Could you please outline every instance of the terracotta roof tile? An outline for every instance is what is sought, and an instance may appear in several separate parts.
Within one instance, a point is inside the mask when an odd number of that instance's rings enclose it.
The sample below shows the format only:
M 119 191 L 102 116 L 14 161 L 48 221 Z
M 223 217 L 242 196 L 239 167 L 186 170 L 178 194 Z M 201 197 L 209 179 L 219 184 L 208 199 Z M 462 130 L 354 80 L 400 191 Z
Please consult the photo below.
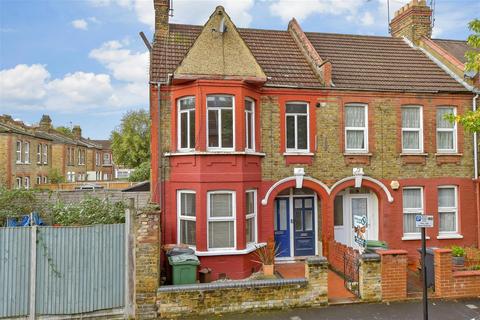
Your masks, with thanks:
M 330 60 L 332 64 L 332 78 L 335 88 L 344 89 L 407 91 L 444 91 L 463 92 L 467 90 L 458 83 L 422 53 L 411 48 L 402 39 L 387 37 L 348 35 L 307 32 L 307 36 L 322 58 Z M 269 79 L 266 85 L 275 86 L 289 86 L 307 88 L 316 88 L 321 87 L 321 83 L 315 75 L 288 31 L 249 29 L 238 28 L 240 33 Z M 170 31 L 167 39 L 160 39 L 153 44 L 151 76 L 152 81 L 164 81 L 169 73 L 173 73 L 202 30 L 201 26 L 170 24 Z
M 433 39 L 431 40 L 449 53 L 459 61 L 464 64 L 466 61 L 465 57 L 465 53 L 470 49 L 471 49 L 468 45 L 466 41 L 457 40 L 437 39 Z

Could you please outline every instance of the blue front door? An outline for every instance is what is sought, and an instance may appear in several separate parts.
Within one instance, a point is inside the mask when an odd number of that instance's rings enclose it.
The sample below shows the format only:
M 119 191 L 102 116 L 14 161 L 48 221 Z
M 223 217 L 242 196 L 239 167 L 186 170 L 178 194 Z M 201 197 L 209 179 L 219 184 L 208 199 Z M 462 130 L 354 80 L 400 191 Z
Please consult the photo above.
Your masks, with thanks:
M 290 226 L 289 203 L 289 198 L 275 198 L 274 219 L 274 224 L 275 244 L 278 250 L 277 257 L 290 257 Z
M 294 256 L 308 256 L 315 255 L 315 239 L 314 198 L 312 197 L 302 197 L 300 198 L 296 197 L 292 200 L 294 204 L 293 211 L 294 245 Z

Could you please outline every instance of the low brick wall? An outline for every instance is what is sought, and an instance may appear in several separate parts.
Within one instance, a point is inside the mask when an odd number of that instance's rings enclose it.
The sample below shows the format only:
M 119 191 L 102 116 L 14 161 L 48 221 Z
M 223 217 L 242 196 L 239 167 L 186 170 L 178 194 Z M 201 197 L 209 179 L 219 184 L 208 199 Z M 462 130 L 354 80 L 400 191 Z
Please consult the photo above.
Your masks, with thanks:
M 480 270 L 474 271 L 454 271 L 453 268 L 451 249 L 437 249 L 434 253 L 435 283 L 435 295 L 440 298 L 457 298 L 480 297 Z
M 359 282 L 360 296 L 363 301 L 373 302 L 377 301 L 381 301 L 382 297 L 381 283 L 382 276 L 381 272 L 380 255 L 373 253 L 368 253 L 360 255 Z
M 378 250 L 377 252 L 381 258 L 381 288 L 382 300 L 385 301 L 402 300 L 407 298 L 408 263 L 407 250 Z
M 205 284 L 166 286 L 160 287 L 157 292 L 157 301 L 158 315 L 162 318 L 175 318 L 188 316 L 250 311 L 280 308 L 305 307 L 326 305 L 328 301 L 328 261 L 323 257 L 312 257 L 307 260 L 306 267 L 306 278 L 246 281 L 234 281 Z
M 344 259 L 345 255 L 349 255 L 351 257 L 358 256 L 358 251 L 341 243 L 332 240 L 329 242 L 328 259 L 331 267 L 336 271 L 343 272 L 344 266 Z

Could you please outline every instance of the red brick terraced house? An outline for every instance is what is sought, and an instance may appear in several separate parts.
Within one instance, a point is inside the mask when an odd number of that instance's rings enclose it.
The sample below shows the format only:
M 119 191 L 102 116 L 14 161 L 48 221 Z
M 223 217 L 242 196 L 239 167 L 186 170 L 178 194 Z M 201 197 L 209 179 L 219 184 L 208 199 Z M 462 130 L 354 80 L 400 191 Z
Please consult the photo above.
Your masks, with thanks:
M 204 26 L 169 24 L 169 0 L 155 0 L 156 29 L 151 57 L 150 106 L 152 126 L 152 197 L 161 207 L 162 244 L 183 243 L 195 249 L 203 267 L 211 267 L 213 277 L 244 278 L 259 268 L 253 253 L 258 246 L 274 240 L 279 251 L 277 260 L 289 260 L 315 255 L 329 256 L 329 245 L 334 241 L 354 247 L 352 216 L 365 216 L 368 222 L 367 239 L 386 241 L 391 248 L 408 250 L 411 261 L 418 258 L 416 250 L 420 247 L 420 232 L 415 227 L 415 214 L 434 214 L 435 227 L 428 230 L 428 246 L 478 245 L 478 212 L 473 137 L 458 126 L 444 120 L 443 114 L 464 112 L 471 109 L 475 94 L 416 47 L 420 36 L 431 37 L 431 11 L 423 1 L 414 1 L 399 12 L 392 22 L 392 37 L 369 36 L 304 32 L 294 18 L 285 30 L 238 29 L 223 8 L 217 7 Z

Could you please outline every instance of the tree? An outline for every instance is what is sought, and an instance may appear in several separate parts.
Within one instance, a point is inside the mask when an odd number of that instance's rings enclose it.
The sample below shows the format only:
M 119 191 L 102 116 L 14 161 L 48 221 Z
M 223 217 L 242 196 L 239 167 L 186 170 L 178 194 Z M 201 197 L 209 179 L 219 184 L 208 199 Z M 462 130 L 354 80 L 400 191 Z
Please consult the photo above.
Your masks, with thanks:
M 465 71 L 472 71 L 477 74 L 478 78 L 480 75 L 480 19 L 475 19 L 468 23 L 469 28 L 472 32 L 467 39 L 468 44 L 472 49 L 466 52 L 465 56 L 467 60 L 465 64 Z M 444 117 L 452 122 L 457 122 L 463 126 L 467 131 L 472 132 L 480 132 L 480 107 L 475 111 L 468 111 L 461 115 L 447 115 Z
M 74 136 L 71 128 L 64 126 L 59 126 L 55 128 L 55 130 L 71 138 L 75 137 Z
M 150 121 L 149 114 L 144 110 L 140 110 L 138 111 L 129 111 L 122 117 L 120 125 L 112 131 L 111 136 L 113 156 L 115 163 L 134 168 L 145 162 L 149 161 L 150 157 Z
M 139 182 L 146 181 L 150 179 L 150 161 L 146 161 L 135 168 L 135 169 L 131 174 L 129 178 L 129 181 L 135 182 Z

